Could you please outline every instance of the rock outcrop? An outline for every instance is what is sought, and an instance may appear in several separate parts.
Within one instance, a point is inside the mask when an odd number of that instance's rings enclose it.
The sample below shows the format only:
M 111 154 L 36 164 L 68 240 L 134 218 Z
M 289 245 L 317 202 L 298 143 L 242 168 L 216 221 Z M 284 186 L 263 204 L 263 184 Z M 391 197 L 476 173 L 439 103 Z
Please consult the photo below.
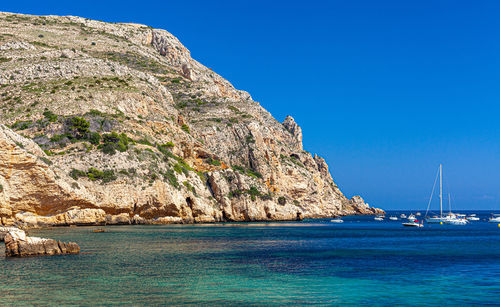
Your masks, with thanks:
M 15 227 L 10 227 L 0 226 L 0 242 L 3 242 L 5 238 L 6 235 L 10 232 L 14 234 L 18 233 L 19 231 L 19 236 L 25 233 L 24 232 L 24 231 Z
M 15 230 L 7 232 L 4 239 L 5 243 L 5 252 L 7 257 L 24 257 L 35 256 L 56 255 L 79 254 L 80 248 L 77 243 L 69 242 L 67 243 L 50 239 L 26 236 L 25 232 L 21 230 Z
M 189 51 L 171 33 L 141 25 L 118 23 L 112 24 L 71 16 L 34 16 L 0 12 L 0 225 L 19 225 L 26 227 L 77 225 L 190 223 L 325 218 L 348 214 L 374 214 L 382 211 L 370 207 L 360 198 L 347 199 L 334 182 L 324 159 L 303 150 L 301 128 L 290 115 L 281 124 L 245 92 L 234 88 L 228 81 L 192 58 Z

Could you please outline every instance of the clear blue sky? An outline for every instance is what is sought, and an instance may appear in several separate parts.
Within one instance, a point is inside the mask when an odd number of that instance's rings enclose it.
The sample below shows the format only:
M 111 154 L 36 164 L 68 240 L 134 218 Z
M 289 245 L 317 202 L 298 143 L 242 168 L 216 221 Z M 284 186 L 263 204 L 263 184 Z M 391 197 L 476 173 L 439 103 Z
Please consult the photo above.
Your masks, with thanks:
M 190 1 L 186 0 L 166 1 L 54 1 L 1 1 L 0 10 L 33 14 L 74 15 L 111 22 L 136 22 L 167 30 L 177 36 L 192 53 L 193 57 L 231 81 L 236 87 L 247 91 L 280 121 L 289 113 L 303 128 L 305 150 L 325 156 L 335 180 L 348 197 L 360 193 L 369 203 L 386 209 L 405 208 L 425 208 L 438 164 L 443 162 L 446 183 L 455 200 L 454 208 L 500 209 L 500 1 L 382 1 L 315 1 Z

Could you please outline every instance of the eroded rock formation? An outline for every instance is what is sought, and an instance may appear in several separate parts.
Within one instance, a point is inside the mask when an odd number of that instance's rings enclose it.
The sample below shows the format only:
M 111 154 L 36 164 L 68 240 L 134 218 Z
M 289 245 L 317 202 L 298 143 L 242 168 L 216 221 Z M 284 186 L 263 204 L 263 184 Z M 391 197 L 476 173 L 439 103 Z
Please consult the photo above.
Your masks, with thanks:
M 18 229 L 7 232 L 4 238 L 5 246 L 5 252 L 7 257 L 24 257 L 35 256 L 56 255 L 79 254 L 80 248 L 77 243 L 71 242 L 67 243 L 50 239 L 35 237 L 30 237 L 26 235 L 24 231 Z
M 172 35 L 166 31 L 135 24 L 112 24 L 71 16 L 36 16 L 0 13 L 0 223 L 7 226 L 16 223 L 29 227 L 52 225 L 85 225 L 167 223 L 195 223 L 231 221 L 288 220 L 307 218 L 324 218 L 348 214 L 373 214 L 382 212 L 366 205 L 361 198 L 347 199 L 334 182 L 324 159 L 303 150 L 301 128 L 290 115 L 280 124 L 246 92 L 235 89 L 228 81 L 193 59 L 187 49 Z

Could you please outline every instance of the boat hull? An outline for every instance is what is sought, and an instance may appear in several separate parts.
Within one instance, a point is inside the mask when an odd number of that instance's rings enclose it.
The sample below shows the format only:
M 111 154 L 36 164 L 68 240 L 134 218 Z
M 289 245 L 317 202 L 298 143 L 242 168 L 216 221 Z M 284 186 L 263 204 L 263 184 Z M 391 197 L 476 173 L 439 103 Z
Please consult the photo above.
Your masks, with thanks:
M 441 223 L 445 222 L 446 218 L 437 217 L 434 217 L 430 218 L 426 218 L 426 222 L 429 223 Z
M 419 228 L 423 227 L 423 224 L 420 224 L 412 222 L 407 222 L 409 223 L 402 223 L 403 226 L 408 227 L 414 227 Z

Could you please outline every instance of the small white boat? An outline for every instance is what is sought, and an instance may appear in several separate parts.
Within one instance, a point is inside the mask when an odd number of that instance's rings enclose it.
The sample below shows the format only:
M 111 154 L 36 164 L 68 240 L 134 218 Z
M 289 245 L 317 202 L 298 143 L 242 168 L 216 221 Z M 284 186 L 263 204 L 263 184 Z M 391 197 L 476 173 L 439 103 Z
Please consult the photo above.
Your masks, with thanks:
M 335 218 L 337 219 L 333 219 L 329 222 L 336 223 L 343 223 L 344 221 L 340 218 Z
M 399 219 L 395 216 L 392 216 L 388 218 L 391 220 L 396 221 Z
M 408 216 L 408 221 L 411 222 L 415 222 L 416 221 L 416 217 L 412 214 L 410 214 L 409 218 Z
M 493 214 L 493 215 L 489 220 L 488 222 L 493 223 L 500 223 L 500 215 L 498 214 Z
M 446 218 L 444 217 L 432 216 L 434 217 L 427 217 L 426 220 L 427 223 L 442 223 L 444 222 Z
M 406 218 L 408 217 L 404 214 L 401 214 L 400 217 L 402 219 Z
M 463 218 L 459 218 L 455 217 L 453 218 L 449 218 L 444 221 L 445 224 L 452 225 L 465 225 L 469 222 L 465 219 Z
M 401 224 L 406 227 L 415 227 L 419 228 L 424 227 L 423 224 L 422 224 L 415 222 L 406 222 Z
M 382 221 L 385 219 L 381 216 L 377 216 L 373 219 L 375 220 L 378 221 Z
M 468 215 L 467 220 L 472 221 L 478 221 L 481 219 L 479 218 L 474 215 L 474 216 L 472 215 L 470 216 L 469 217 Z
M 414 215 L 419 216 L 421 216 L 421 214 L 422 213 L 418 212 Z

